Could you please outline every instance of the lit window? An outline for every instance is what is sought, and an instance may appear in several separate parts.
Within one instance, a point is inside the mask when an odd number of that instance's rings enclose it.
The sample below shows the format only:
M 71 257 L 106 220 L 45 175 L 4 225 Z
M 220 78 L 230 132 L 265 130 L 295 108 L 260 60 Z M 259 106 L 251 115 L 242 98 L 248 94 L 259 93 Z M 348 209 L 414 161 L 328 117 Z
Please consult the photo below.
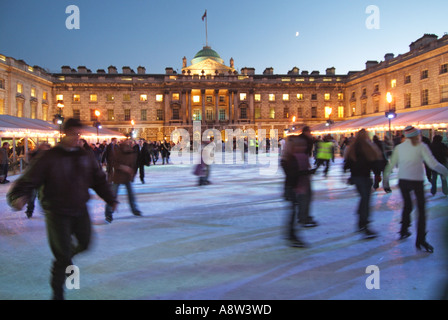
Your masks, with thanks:
M 283 101 L 289 101 L 289 94 L 283 94 L 282 99 L 283 97 Z
M 17 83 L 17 93 L 23 93 L 23 85 L 21 83 Z
M 329 93 L 325 93 L 324 95 L 324 99 L 326 100 L 330 100 L 330 94 Z
M 326 106 L 325 109 L 325 118 L 329 118 L 332 112 L 332 108 L 328 106 Z
M 156 101 L 158 102 L 162 102 L 163 100 L 163 95 L 161 94 L 157 94 L 156 97 Z
M 247 97 L 246 93 L 240 93 L 240 99 L 241 101 L 245 101 Z
M 58 101 L 59 100 L 63 100 L 63 95 L 62 94 L 58 94 L 57 96 L 56 94 L 56 100 Z
M 43 100 L 47 100 L 48 95 L 46 91 L 45 90 L 42 94 L 42 98 Z
M 300 100 L 304 100 L 304 95 L 302 93 L 298 93 L 300 94 L 297 94 L 297 99 Z
M 42 120 L 47 121 L 48 121 L 48 105 L 43 105 L 42 108 Z
M 392 79 L 391 82 L 391 88 L 395 88 L 397 85 L 397 80 L 396 79 Z
M 338 100 L 343 100 L 344 98 L 344 94 L 342 93 L 338 93 Z
M 35 88 L 31 88 L 31 97 L 36 97 L 36 89 Z
M 254 97 L 255 101 L 260 102 L 261 100 L 261 94 L 255 94 Z
M 275 101 L 275 94 L 269 94 L 269 101 Z
M 90 94 L 90 102 L 97 102 L 97 95 L 95 94 Z
M 114 116 L 114 110 L 112 109 L 108 109 L 107 112 L 107 117 L 108 121 L 113 121 L 115 119 Z
M 201 111 L 197 109 L 196 109 L 194 110 L 193 111 L 193 120 L 202 120 L 201 115 Z
M 271 119 L 275 119 L 275 108 L 270 108 L 269 117 Z
M 195 103 L 199 103 L 200 101 L 200 96 L 196 95 L 194 95 L 193 98 L 193 102 Z
M 147 94 L 140 94 L 140 101 L 143 102 L 148 100 L 148 98 Z
M 172 96 L 172 100 L 179 100 L 179 93 L 173 93 Z
M 343 106 L 339 106 L 338 109 L 338 116 L 339 118 L 343 118 L 344 116 L 344 108 Z
M 80 102 L 80 95 L 78 94 L 74 94 L 73 97 L 73 102 Z

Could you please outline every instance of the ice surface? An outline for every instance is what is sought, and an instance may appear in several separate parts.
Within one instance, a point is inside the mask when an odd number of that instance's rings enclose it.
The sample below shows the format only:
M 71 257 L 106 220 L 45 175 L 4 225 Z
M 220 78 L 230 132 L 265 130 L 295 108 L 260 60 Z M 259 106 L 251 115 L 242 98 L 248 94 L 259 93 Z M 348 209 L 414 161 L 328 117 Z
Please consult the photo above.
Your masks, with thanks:
M 328 178 L 324 178 L 321 168 L 313 178 L 313 191 L 312 214 L 321 225 L 315 228 L 298 230 L 310 247 L 303 249 L 289 247 L 283 236 L 285 219 L 289 212 L 289 204 L 282 199 L 283 175 L 281 168 L 273 175 L 261 175 L 257 164 L 227 164 L 213 165 L 210 178 L 213 184 L 199 187 L 188 159 L 182 164 L 157 165 L 146 167 L 146 184 L 141 184 L 137 176 L 133 185 L 143 218 L 133 216 L 129 207 L 124 186 L 120 186 L 119 195 L 120 204 L 111 225 L 104 222 L 104 202 L 93 193 L 89 205 L 94 231 L 94 239 L 90 250 L 74 258 L 74 264 L 80 268 L 80 289 L 66 290 L 66 298 L 72 300 L 83 299 L 220 300 L 365 299 L 438 299 L 446 282 L 447 259 L 446 244 L 448 201 L 439 188 L 435 197 L 429 193 L 429 182 L 425 186 L 427 199 L 428 231 L 427 241 L 436 248 L 433 254 L 415 251 L 415 222 L 412 226 L 412 237 L 398 242 L 402 201 L 394 172 L 391 182 L 393 192 L 387 195 L 381 187 L 372 196 L 372 229 L 379 232 L 379 238 L 364 241 L 356 231 L 358 196 L 354 187 L 346 184 L 347 174 L 342 173 L 342 161 L 339 157 L 331 166 Z M 38 205 L 32 219 L 27 219 L 25 212 L 13 212 L 6 204 L 5 195 L 11 184 L 0 185 L 0 299 L 50 299 L 49 273 L 52 257 L 46 238 L 45 220 Z M 366 281 L 370 274 L 365 273 L 368 265 L 377 265 L 380 271 L 380 289 L 366 289 Z M 10 176 L 12 183 L 18 176 Z

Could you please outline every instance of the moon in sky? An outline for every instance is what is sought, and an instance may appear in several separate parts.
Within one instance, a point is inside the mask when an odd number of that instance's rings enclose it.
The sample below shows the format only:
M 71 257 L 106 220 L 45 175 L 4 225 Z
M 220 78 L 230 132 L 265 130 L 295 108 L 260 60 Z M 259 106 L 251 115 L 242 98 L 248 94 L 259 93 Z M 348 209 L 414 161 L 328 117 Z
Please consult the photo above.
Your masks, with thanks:
M 295 35 L 296 35 L 297 38 L 299 36 L 299 32 L 297 31 Z

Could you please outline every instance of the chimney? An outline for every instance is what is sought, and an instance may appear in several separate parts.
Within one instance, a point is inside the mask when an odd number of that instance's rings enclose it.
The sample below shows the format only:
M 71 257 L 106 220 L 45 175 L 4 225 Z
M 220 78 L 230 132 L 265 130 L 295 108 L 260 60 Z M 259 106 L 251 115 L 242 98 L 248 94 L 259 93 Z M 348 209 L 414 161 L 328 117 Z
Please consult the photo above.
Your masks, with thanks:
M 318 75 L 321 73 L 318 71 L 313 71 L 312 70 L 311 75 Z
M 166 74 L 172 74 L 170 75 L 175 74 L 174 69 L 171 67 L 167 67 L 166 69 L 165 67 Z
M 78 73 L 87 73 L 87 68 L 84 66 L 78 66 Z
M 263 73 L 263 75 L 273 75 L 273 70 L 275 70 L 271 67 L 267 68 L 266 68 Z
M 109 66 L 108 69 L 108 73 L 111 74 L 117 74 L 117 68 L 114 66 Z
M 366 64 L 366 69 L 373 67 L 377 65 L 378 65 L 378 61 L 367 61 Z
M 129 66 L 126 66 L 122 67 L 122 73 L 125 74 L 131 74 L 132 72 L 131 68 Z
M 241 74 L 244 75 L 254 75 L 255 73 L 255 68 L 245 67 L 241 69 Z
M 303 76 L 309 75 L 309 72 L 305 70 L 301 72 L 301 75 L 305 75 Z
M 410 49 L 411 51 L 425 46 L 432 42 L 437 40 L 438 38 L 438 36 L 434 34 L 423 34 L 425 35 L 414 42 L 410 44 Z
M 138 74 L 145 74 L 146 70 L 145 67 L 139 66 L 137 69 Z
M 394 58 L 394 54 L 392 53 L 387 53 L 384 58 L 386 62 L 387 61 L 392 60 Z
M 62 66 L 61 69 L 61 73 L 67 74 L 71 73 L 71 67 L 69 66 Z
M 288 75 L 298 75 L 300 70 L 300 69 L 296 67 L 295 66 L 292 70 L 288 71 Z
M 333 67 L 329 68 L 327 68 L 326 71 L 326 75 L 335 75 L 335 68 Z

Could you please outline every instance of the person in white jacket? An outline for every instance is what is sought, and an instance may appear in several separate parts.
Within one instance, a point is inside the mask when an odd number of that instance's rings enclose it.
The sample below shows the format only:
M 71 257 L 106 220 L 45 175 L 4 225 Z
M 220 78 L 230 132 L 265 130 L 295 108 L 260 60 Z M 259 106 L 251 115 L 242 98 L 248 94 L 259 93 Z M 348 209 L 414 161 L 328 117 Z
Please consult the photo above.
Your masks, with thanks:
M 388 178 L 393 168 L 398 165 L 398 171 L 399 187 L 403 198 L 404 204 L 402 212 L 402 217 L 400 235 L 400 239 L 408 238 L 411 234 L 408 230 L 411 223 L 411 219 L 410 215 L 413 208 L 411 196 L 411 191 L 414 191 L 417 200 L 418 212 L 418 220 L 416 244 L 416 248 L 420 250 L 422 246 L 428 252 L 432 253 L 434 249 L 426 240 L 426 218 L 424 189 L 425 169 L 424 162 L 433 170 L 439 172 L 445 180 L 448 175 L 448 169 L 441 164 L 435 159 L 427 145 L 421 142 L 421 135 L 420 130 L 412 126 L 407 126 L 404 131 L 405 137 L 406 138 L 404 142 L 396 146 L 393 152 L 384 174 Z

